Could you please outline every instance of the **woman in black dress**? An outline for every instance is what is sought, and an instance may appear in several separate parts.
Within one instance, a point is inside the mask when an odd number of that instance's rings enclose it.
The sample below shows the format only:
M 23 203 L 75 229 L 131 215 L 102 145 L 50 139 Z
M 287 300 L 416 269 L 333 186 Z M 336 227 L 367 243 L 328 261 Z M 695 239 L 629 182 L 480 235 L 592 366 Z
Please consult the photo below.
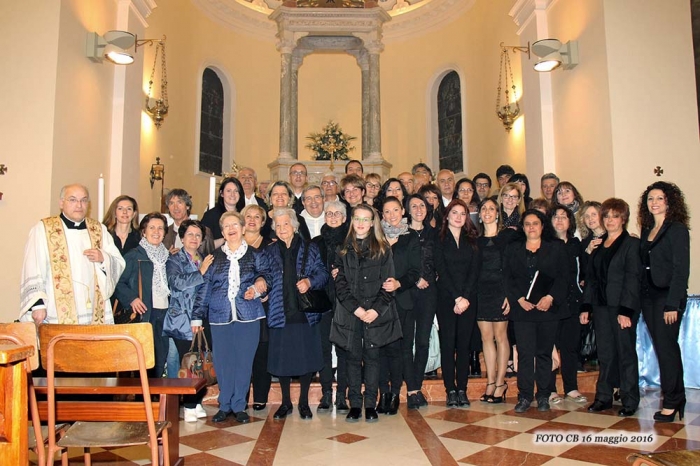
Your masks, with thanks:
M 479 206 L 479 219 L 481 234 L 477 240 L 479 250 L 480 266 L 477 282 L 477 323 L 480 330 L 487 373 L 487 384 L 485 393 L 480 398 L 481 402 L 500 403 L 504 402 L 507 389 L 505 378 L 510 351 L 507 329 L 510 306 L 506 297 L 503 278 L 503 253 L 508 241 L 508 236 L 514 236 L 514 229 L 499 230 L 498 225 L 499 211 L 498 204 L 491 198 L 486 198 Z
M 434 261 L 434 244 L 437 237 L 437 230 L 430 225 L 428 213 L 430 209 L 428 202 L 419 194 L 412 194 L 407 199 L 409 228 L 418 235 L 421 249 L 421 264 L 420 275 L 413 293 L 414 304 L 413 308 L 414 320 L 405 322 L 402 329 L 404 334 L 415 335 L 415 351 L 412 357 L 412 366 L 409 372 L 404 376 L 407 386 L 407 409 L 417 409 L 422 406 L 427 406 L 428 402 L 421 390 L 429 354 L 430 337 L 436 310 L 437 298 L 436 276 Z
M 476 320 L 476 308 L 471 306 L 476 297 L 475 285 L 478 273 L 478 249 L 476 244 L 477 230 L 468 218 L 468 208 L 464 202 L 454 198 L 446 208 L 446 215 L 435 248 L 435 263 L 438 276 L 438 299 L 437 316 L 440 329 L 441 363 L 444 384 L 447 394 L 447 407 L 465 407 L 470 405 L 467 395 L 470 343 Z
M 298 302 L 298 293 L 305 293 L 310 289 L 318 290 L 325 289 L 329 276 L 317 245 L 301 237 L 298 232 L 299 225 L 294 209 L 287 207 L 276 207 L 272 212 L 273 228 L 278 239 L 267 247 L 266 253 L 277 262 L 278 272 L 282 273 L 284 322 L 280 326 L 270 323 L 269 343 L 268 371 L 279 378 L 282 395 L 282 404 L 274 415 L 274 419 L 282 419 L 292 412 L 292 406 L 290 389 L 291 377 L 299 375 L 300 389 L 298 409 L 301 419 L 312 419 L 312 414 L 308 402 L 308 393 L 313 375 L 323 368 L 323 362 L 319 326 L 322 314 L 301 312 Z M 270 313 L 274 312 L 275 303 L 270 303 Z M 302 263 L 306 254 L 306 260 L 302 273 Z
M 581 324 L 587 324 L 592 311 L 598 352 L 599 372 L 594 403 L 587 408 L 589 412 L 598 412 L 612 408 L 614 387 L 619 387 L 622 407 L 617 414 L 622 417 L 632 416 L 636 412 L 640 399 L 639 386 L 638 361 L 636 349 L 636 327 L 640 312 L 640 274 L 639 239 L 630 236 L 626 229 L 629 217 L 629 206 L 623 199 L 610 198 L 602 204 L 603 221 L 607 232 L 602 238 L 602 244 L 591 254 L 585 279 L 584 296 L 584 306 L 580 316 Z
M 659 363 L 661 387 L 663 395 L 663 410 L 655 413 L 654 418 L 657 422 L 673 422 L 677 413 L 682 421 L 686 402 L 682 359 L 678 341 L 680 325 L 687 301 L 687 290 L 690 264 L 689 249 L 689 216 L 683 193 L 674 183 L 656 182 L 649 186 L 642 195 L 639 202 L 638 219 L 641 230 L 641 260 L 646 272 L 642 274 L 642 312 L 651 336 Z
M 439 231 L 442 225 L 445 209 L 442 200 L 442 194 L 440 189 L 434 184 L 428 184 L 421 187 L 418 193 L 424 197 L 431 209 L 428 213 L 428 220 L 431 226 L 432 227 Z

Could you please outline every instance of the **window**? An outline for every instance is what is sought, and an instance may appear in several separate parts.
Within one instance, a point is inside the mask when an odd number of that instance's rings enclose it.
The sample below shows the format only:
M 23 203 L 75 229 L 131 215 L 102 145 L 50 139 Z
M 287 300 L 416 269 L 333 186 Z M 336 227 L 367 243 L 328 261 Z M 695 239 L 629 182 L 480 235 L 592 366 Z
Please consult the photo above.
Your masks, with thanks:
M 439 168 L 452 170 L 456 173 L 463 171 L 462 123 L 461 94 L 460 78 L 456 71 L 450 71 L 441 81 L 437 92 L 438 130 Z
M 225 97 L 223 84 L 217 73 L 211 68 L 206 68 L 203 73 L 202 85 L 199 152 L 199 172 L 221 174 L 224 158 L 224 107 Z

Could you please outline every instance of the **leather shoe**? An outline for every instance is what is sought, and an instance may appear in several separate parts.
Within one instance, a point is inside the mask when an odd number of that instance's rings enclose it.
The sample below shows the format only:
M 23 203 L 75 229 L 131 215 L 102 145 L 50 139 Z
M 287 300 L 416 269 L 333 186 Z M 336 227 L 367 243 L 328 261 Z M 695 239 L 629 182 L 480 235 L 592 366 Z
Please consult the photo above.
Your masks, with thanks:
M 420 406 L 420 402 L 417 394 L 414 393 L 407 396 L 407 408 L 410 409 L 418 409 Z
M 345 399 L 338 400 L 336 394 L 336 412 L 339 414 L 344 414 L 348 413 L 350 409 Z
M 281 405 L 275 413 L 273 417 L 274 419 L 278 420 L 283 419 L 287 416 L 292 413 L 293 409 L 293 405 Z
M 463 390 L 459 390 L 457 393 L 458 405 L 461 407 L 469 407 L 470 405 L 470 401 L 468 400 L 466 392 Z
M 265 409 L 266 407 L 266 403 L 254 403 L 253 406 L 253 410 L 256 411 L 260 411 Z
M 216 423 L 225 421 L 227 417 L 231 416 L 233 414 L 231 411 L 227 411 L 219 410 L 212 418 L 212 422 Z
M 386 414 L 391 415 L 395 415 L 397 414 L 400 402 L 400 399 L 398 394 L 390 394 L 388 408 L 387 406 Z
M 457 394 L 456 390 L 449 390 L 447 394 L 446 406 L 449 407 L 457 407 L 459 403 L 458 402 Z
M 514 409 L 515 413 L 523 413 L 527 411 L 530 407 L 531 403 L 531 401 L 526 399 L 527 398 L 520 398 Z
M 423 391 L 418 391 L 417 394 L 416 394 L 419 400 L 419 405 L 422 406 L 428 406 L 429 403 L 422 392 Z
M 391 401 L 392 394 L 389 392 L 390 393 L 385 393 L 381 394 L 378 405 L 377 405 L 376 409 L 378 413 L 382 414 L 386 414 L 388 411 Z
M 332 391 L 328 391 L 323 393 L 322 397 L 319 404 L 317 408 L 317 413 L 325 413 L 330 411 L 332 403 Z
M 358 422 L 362 415 L 362 412 L 361 408 L 351 408 L 348 413 L 346 417 L 346 422 Z
M 309 406 L 307 405 L 299 405 L 298 407 L 298 411 L 300 415 L 301 418 L 306 420 L 311 419 L 313 418 L 312 412 Z
M 635 414 L 636 410 L 637 409 L 624 408 L 623 406 L 618 412 L 618 416 L 621 417 L 629 417 Z
M 370 422 L 370 423 L 374 422 L 378 422 L 378 414 L 375 408 L 366 408 L 365 411 L 365 418 L 366 422 Z
M 234 414 L 236 421 L 243 424 L 250 422 L 250 417 L 245 411 L 235 412 Z
M 538 403 L 537 410 L 540 412 L 545 412 L 550 411 L 550 404 L 549 399 L 545 398 L 541 398 L 536 402 Z
M 586 409 L 590 412 L 598 412 L 613 408 L 612 407 L 612 402 L 603 402 L 597 399 Z

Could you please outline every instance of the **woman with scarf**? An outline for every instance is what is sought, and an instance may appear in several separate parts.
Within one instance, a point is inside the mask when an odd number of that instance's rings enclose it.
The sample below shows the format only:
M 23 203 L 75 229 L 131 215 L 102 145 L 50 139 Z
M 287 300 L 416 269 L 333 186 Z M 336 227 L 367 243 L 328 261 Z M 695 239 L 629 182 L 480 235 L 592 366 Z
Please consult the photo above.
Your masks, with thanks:
M 244 241 L 244 220 L 240 213 L 229 211 L 222 215 L 219 222 L 226 242 L 213 252 L 214 260 L 204 276 L 204 282 L 197 292 L 191 322 L 193 334 L 201 331 L 203 319 L 208 319 L 211 327 L 214 363 L 219 389 L 219 411 L 212 417 L 212 422 L 222 422 L 232 415 L 238 423 L 249 423 L 249 415 L 245 412 L 246 394 L 250 385 L 252 366 L 260 335 L 261 320 L 265 319 L 265 313 L 260 297 L 269 290 L 268 298 L 272 310 L 274 303 L 281 303 L 281 276 L 266 253 L 257 252 Z M 269 318 L 274 318 L 271 310 Z
M 387 292 L 395 294 L 395 299 L 402 330 L 406 328 L 414 328 L 416 318 L 413 311 L 414 305 L 412 291 L 420 278 L 421 262 L 420 240 L 416 232 L 409 228 L 402 203 L 398 198 L 391 196 L 384 199 L 382 205 L 383 212 L 381 224 L 387 241 L 391 247 L 395 274 L 384 281 L 382 288 Z M 413 353 L 414 333 L 403 332 L 404 338 L 380 348 L 380 374 L 379 387 L 381 396 L 377 412 L 393 415 L 397 414 L 399 405 L 399 396 L 403 380 L 413 379 Z M 399 181 L 399 187 L 403 187 Z
M 115 289 L 114 295 L 125 308 L 129 307 L 141 316 L 141 321 L 152 323 L 154 338 L 155 364 L 153 371 L 154 377 L 162 377 L 164 370 L 169 348 L 168 336 L 163 336 L 163 324 L 169 305 L 169 290 L 166 272 L 166 263 L 170 255 L 163 242 L 167 226 L 167 220 L 162 214 L 154 212 L 146 215 L 140 223 L 139 229 L 141 234 L 141 239 L 138 246 L 127 253 L 125 257 L 126 266 Z
M 331 341 L 347 351 L 348 394 L 351 408 L 346 417 L 346 422 L 357 422 L 361 418 L 363 402 L 365 409 L 366 422 L 378 422 L 376 406 L 379 378 L 379 354 L 380 348 L 401 338 L 401 328 L 392 294 L 382 287 L 388 279 L 395 276 L 391 250 L 385 239 L 376 211 L 365 203 L 353 208 L 348 236 L 336 256 L 335 264 L 338 269 L 336 279 L 336 308 L 331 331 Z M 361 389 L 364 381 L 364 395 Z
M 429 354 L 430 337 L 435 314 L 437 298 L 436 277 L 434 261 L 434 244 L 437 237 L 437 230 L 430 225 L 428 214 L 429 209 L 428 202 L 419 194 L 412 194 L 407 199 L 409 228 L 418 236 L 421 251 L 420 264 L 420 277 L 416 283 L 416 287 L 413 293 L 413 309 L 410 313 L 414 319 L 406 319 L 402 324 L 402 330 L 409 338 L 415 334 L 415 354 L 410 353 L 410 360 L 406 362 L 404 377 L 407 385 L 407 409 L 417 409 L 428 404 L 427 400 L 422 392 L 422 385 Z
M 508 182 L 501 189 L 497 199 L 500 208 L 499 223 L 499 229 L 508 228 L 519 230 L 520 224 L 521 216 L 525 210 L 525 206 L 522 193 L 519 184 Z
M 438 297 L 437 316 L 440 329 L 441 363 L 444 384 L 447 395 L 446 406 L 451 407 L 466 407 L 470 405 L 467 395 L 467 385 L 469 370 L 469 357 L 471 340 L 476 320 L 476 306 L 471 306 L 476 298 L 476 284 L 479 268 L 478 264 L 477 231 L 468 218 L 469 213 L 467 205 L 459 199 L 453 199 L 446 209 L 446 214 L 435 247 L 435 262 L 438 279 Z
M 580 193 L 572 183 L 567 181 L 562 181 L 557 186 L 555 190 L 555 199 L 556 203 L 565 206 L 575 214 L 576 214 L 584 201 Z
M 298 296 L 310 290 L 323 290 L 329 279 L 329 275 L 316 244 L 301 237 L 298 231 L 299 225 L 295 211 L 291 208 L 276 207 L 271 213 L 274 230 L 278 239 L 267 248 L 265 252 L 275 263 L 276 273 L 282 276 L 282 300 L 270 302 L 268 372 L 278 377 L 282 394 L 282 402 L 273 419 L 283 419 L 293 411 L 290 389 L 292 377 L 299 376 L 300 390 L 298 409 L 301 418 L 307 420 L 312 418 L 308 400 L 308 393 L 313 375 L 324 367 L 319 326 L 322 314 L 316 313 L 304 313 L 299 305 Z
M 340 200 L 326 202 L 324 207 L 325 223 L 321 229 L 321 235 L 314 239 L 321 250 L 321 255 L 328 271 L 332 273 L 338 268 L 335 263 L 338 249 L 343 245 L 348 232 L 346 205 Z M 322 413 L 330 411 L 333 403 L 332 388 L 333 378 L 332 355 L 332 344 L 330 340 L 330 334 L 335 308 L 332 312 L 324 313 L 320 324 L 322 349 L 324 361 L 324 366 L 319 375 L 323 396 L 316 411 Z M 336 396 L 335 400 L 336 412 L 340 414 L 346 414 L 349 410 L 347 402 L 347 380 L 346 353 L 343 348 L 336 346 L 337 365 L 336 372 Z M 335 305 L 335 281 L 330 279 L 326 288 L 330 300 Z

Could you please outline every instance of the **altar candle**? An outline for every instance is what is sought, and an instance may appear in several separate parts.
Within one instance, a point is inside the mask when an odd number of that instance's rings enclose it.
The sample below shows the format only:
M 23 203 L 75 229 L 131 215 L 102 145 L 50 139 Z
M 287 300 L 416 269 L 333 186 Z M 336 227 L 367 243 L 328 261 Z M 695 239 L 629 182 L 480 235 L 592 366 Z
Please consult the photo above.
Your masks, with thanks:
M 97 212 L 97 220 L 101 222 L 104 216 L 104 192 L 105 188 L 104 179 L 101 173 L 98 182 L 98 189 Z
M 209 209 L 213 208 L 215 204 L 215 196 L 216 178 L 213 172 L 211 178 L 210 176 L 209 191 Z

